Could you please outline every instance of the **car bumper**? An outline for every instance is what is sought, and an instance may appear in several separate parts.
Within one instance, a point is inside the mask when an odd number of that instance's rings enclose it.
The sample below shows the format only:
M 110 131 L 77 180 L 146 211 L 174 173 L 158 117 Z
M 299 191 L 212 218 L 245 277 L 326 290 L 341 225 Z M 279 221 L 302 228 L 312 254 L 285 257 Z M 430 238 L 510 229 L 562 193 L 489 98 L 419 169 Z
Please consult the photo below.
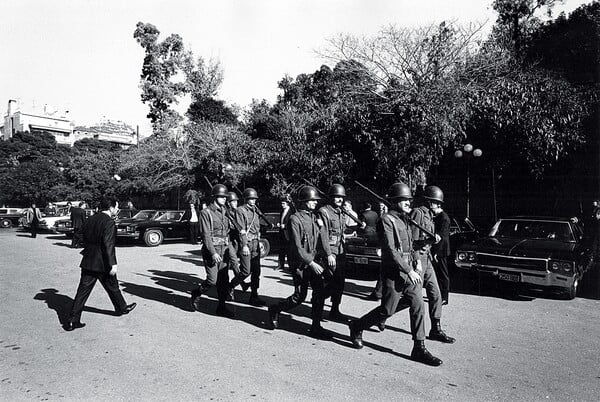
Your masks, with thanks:
M 552 288 L 570 288 L 576 280 L 576 276 L 572 275 L 566 275 L 545 271 L 523 271 L 512 268 L 487 266 L 476 264 L 472 264 L 461 262 L 456 262 L 457 267 L 479 273 L 491 275 L 503 281 L 517 283 L 521 283 L 537 287 Z
M 137 239 L 138 239 L 140 235 L 140 233 L 138 232 L 128 232 L 122 231 L 124 232 L 118 231 L 117 232 L 117 238 Z
M 373 256 L 354 254 L 346 254 L 346 265 L 357 269 L 366 270 L 370 270 L 379 271 L 381 264 L 381 260 L 379 257 Z

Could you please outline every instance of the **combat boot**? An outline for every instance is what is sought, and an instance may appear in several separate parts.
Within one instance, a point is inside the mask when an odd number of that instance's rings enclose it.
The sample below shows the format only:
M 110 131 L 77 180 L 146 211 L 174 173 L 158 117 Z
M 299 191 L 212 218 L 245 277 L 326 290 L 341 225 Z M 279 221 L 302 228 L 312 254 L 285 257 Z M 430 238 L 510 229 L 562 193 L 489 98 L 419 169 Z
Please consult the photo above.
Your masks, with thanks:
M 439 366 L 443 363 L 442 360 L 434 356 L 425 348 L 424 341 L 415 341 L 413 349 L 411 353 L 411 358 L 412 360 L 432 366 Z
M 192 310 L 196 311 L 200 311 L 201 309 L 200 301 L 202 292 L 200 288 L 197 288 L 191 292 L 191 298 L 190 302 Z
M 451 344 L 455 342 L 455 338 L 449 336 L 443 331 L 441 327 L 440 320 L 435 320 L 435 318 L 432 322 L 432 327 L 429 334 L 429 339 L 438 341 L 443 343 L 447 343 Z
M 234 312 L 228 309 L 225 303 L 219 303 L 219 304 L 216 310 L 216 314 L 219 316 L 227 318 L 234 318 L 235 315 Z
M 309 336 L 316 339 L 324 340 L 328 340 L 333 338 L 333 336 L 331 332 L 327 330 L 320 326 L 313 325 L 309 330 Z
M 273 329 L 277 329 L 279 324 L 279 312 L 280 314 L 279 308 L 275 305 L 271 305 L 273 306 L 269 306 L 268 310 L 269 316 L 269 322 L 272 330 Z
M 352 321 L 348 324 L 350 332 L 350 337 L 354 347 L 358 349 L 359 349 L 363 348 L 362 333 L 363 331 L 356 328 L 356 321 Z

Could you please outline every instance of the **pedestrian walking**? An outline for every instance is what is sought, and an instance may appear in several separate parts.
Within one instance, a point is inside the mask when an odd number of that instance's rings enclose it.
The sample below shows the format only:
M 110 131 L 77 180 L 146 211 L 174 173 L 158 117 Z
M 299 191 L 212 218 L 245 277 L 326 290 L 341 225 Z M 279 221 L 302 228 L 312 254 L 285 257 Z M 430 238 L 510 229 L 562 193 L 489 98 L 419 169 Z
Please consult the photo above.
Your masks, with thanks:
M 31 235 L 32 238 L 36 238 L 39 227 L 39 224 L 42 219 L 41 213 L 39 209 L 33 201 L 31 207 L 27 210 L 26 217 L 28 223 L 29 223 Z
M 127 304 L 120 291 L 117 276 L 117 261 L 115 249 L 116 229 L 115 222 L 111 217 L 116 207 L 116 200 L 102 199 L 99 204 L 98 208 L 101 212 L 89 218 L 85 223 L 83 229 L 83 236 L 84 248 L 81 252 L 83 257 L 80 264 L 81 274 L 79 285 L 69 316 L 69 320 L 65 325 L 65 330 L 69 331 L 86 326 L 81 321 L 82 310 L 97 280 L 101 283 L 108 295 L 115 309 L 115 314 L 119 316 L 129 313 L 136 307 L 136 303 Z
M 450 280 L 448 266 L 448 258 L 451 254 L 449 237 L 450 235 L 450 219 L 447 213 L 443 210 L 442 206 L 444 201 L 442 192 L 437 193 L 430 190 L 431 196 L 436 198 L 431 198 L 432 210 L 434 217 L 434 221 L 435 233 L 440 236 L 440 241 L 432 245 L 433 266 L 435 271 L 442 298 L 442 305 L 447 305 L 449 301 Z M 424 192 L 427 196 L 427 187 Z
M 198 209 L 194 203 L 190 202 L 184 213 L 183 220 L 188 221 L 189 227 L 189 237 L 191 244 L 196 245 L 198 242 L 198 238 L 200 230 L 199 213 Z
M 414 344 L 411 354 L 413 360 L 433 366 L 438 366 L 442 364 L 441 360 L 430 353 L 425 347 L 425 327 L 424 320 L 425 314 L 422 293 L 422 277 L 415 269 L 415 255 L 412 245 L 412 234 L 408 224 L 408 216 L 412 194 L 410 189 L 405 183 L 394 183 L 387 192 L 391 207 L 388 213 L 384 213 L 378 223 L 378 231 L 382 239 L 382 260 L 381 264 L 383 283 L 383 297 L 379 306 L 355 321 L 349 322 L 350 337 L 355 347 L 359 349 L 363 347 L 362 335 L 364 330 L 373 326 L 392 316 L 396 312 L 400 299 L 404 298 L 410 302 L 410 312 L 411 332 Z
M 285 262 L 289 246 L 289 239 L 287 231 L 287 227 L 290 217 L 292 213 L 289 200 L 286 196 L 281 199 L 281 206 L 282 210 L 280 214 L 278 223 L 279 233 L 280 247 L 278 257 L 278 265 L 277 269 L 282 271 L 285 270 Z
M 327 258 L 334 258 L 330 251 L 326 232 L 319 226 L 315 212 L 317 203 L 320 198 L 316 189 L 311 186 L 304 186 L 299 192 L 299 204 L 298 209 L 290 218 L 288 224 L 288 232 L 290 240 L 289 257 L 289 263 L 294 285 L 294 294 L 276 304 L 269 306 L 269 321 L 272 330 L 279 327 L 279 316 L 281 312 L 290 310 L 302 304 L 307 296 L 309 284 L 312 290 L 311 309 L 312 324 L 309 332 L 310 336 L 320 339 L 329 339 L 332 335 L 321 326 L 324 302 L 324 283 L 323 274 L 325 268 L 316 261 L 317 250 L 318 246 L 322 247 Z
M 71 248 L 77 248 L 81 246 L 83 242 L 83 235 L 82 231 L 86 216 L 85 210 L 81 207 L 85 204 L 83 202 L 77 204 L 77 206 L 71 207 L 70 219 L 72 223 L 73 233 L 72 237 Z

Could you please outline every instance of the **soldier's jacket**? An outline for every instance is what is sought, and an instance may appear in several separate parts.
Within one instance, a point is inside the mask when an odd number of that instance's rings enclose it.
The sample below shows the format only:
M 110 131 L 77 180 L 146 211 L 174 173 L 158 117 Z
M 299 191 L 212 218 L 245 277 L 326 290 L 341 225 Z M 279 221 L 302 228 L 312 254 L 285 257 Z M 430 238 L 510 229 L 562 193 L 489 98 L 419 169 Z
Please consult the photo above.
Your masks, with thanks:
M 413 241 L 411 232 L 405 217 L 402 213 L 392 210 L 387 213 L 383 214 L 377 223 L 377 231 L 380 239 L 382 250 L 382 269 L 399 269 L 402 273 L 407 274 L 412 270 L 412 262 L 414 258 L 412 245 Z
M 420 229 L 413 225 L 411 225 L 412 236 L 413 240 L 413 249 L 421 253 L 426 253 L 430 251 L 431 245 L 436 241 Z M 425 206 L 420 206 L 420 207 L 413 209 L 410 216 L 416 222 L 432 233 L 435 233 L 434 217 L 431 211 Z
M 244 205 L 235 209 L 234 216 L 238 225 L 241 229 L 239 234 L 240 244 L 241 247 L 247 246 L 249 241 L 255 240 L 260 238 L 260 215 L 258 214 L 256 206 L 252 207 L 248 205 Z
M 345 217 L 342 212 L 341 208 L 338 208 L 331 205 L 327 205 L 320 208 L 317 213 L 317 217 L 323 224 L 325 232 L 328 237 L 328 241 L 331 253 L 338 255 L 344 253 L 344 237 L 343 235 L 346 228 Z
M 229 234 L 232 227 L 230 221 L 227 216 L 227 208 L 219 206 L 212 202 L 208 207 L 201 211 L 200 215 L 201 233 L 204 246 L 211 255 L 217 253 L 215 246 L 220 245 L 229 245 Z
M 228 207 L 227 208 L 227 217 L 228 217 L 230 221 L 231 227 L 229 235 L 230 241 L 235 245 L 233 246 L 237 248 L 239 241 L 240 236 L 239 231 L 235 225 L 233 223 L 235 220 L 235 209 Z
M 290 265 L 297 264 L 306 266 L 314 260 L 316 255 L 318 246 L 322 248 L 328 257 L 331 253 L 324 228 L 320 228 L 317 222 L 317 218 L 315 214 L 306 210 L 299 210 L 290 216 L 287 228 L 290 241 L 289 256 Z

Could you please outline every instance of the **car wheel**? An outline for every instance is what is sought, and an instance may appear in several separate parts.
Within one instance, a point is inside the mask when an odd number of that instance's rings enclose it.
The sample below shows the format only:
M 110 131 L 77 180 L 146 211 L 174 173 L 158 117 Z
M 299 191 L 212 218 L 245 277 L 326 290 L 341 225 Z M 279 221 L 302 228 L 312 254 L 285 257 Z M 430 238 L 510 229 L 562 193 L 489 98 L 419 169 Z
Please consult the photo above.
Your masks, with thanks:
M 160 245 L 162 242 L 164 237 L 161 231 L 159 230 L 149 230 L 144 233 L 144 234 L 143 238 L 146 245 L 150 247 L 154 247 Z
M 260 239 L 259 241 L 260 257 L 265 257 L 269 255 L 270 251 L 270 244 L 268 240 L 266 239 Z
M 0 227 L 3 228 L 8 228 L 12 227 L 12 221 L 9 219 L 4 219 L 0 220 Z

